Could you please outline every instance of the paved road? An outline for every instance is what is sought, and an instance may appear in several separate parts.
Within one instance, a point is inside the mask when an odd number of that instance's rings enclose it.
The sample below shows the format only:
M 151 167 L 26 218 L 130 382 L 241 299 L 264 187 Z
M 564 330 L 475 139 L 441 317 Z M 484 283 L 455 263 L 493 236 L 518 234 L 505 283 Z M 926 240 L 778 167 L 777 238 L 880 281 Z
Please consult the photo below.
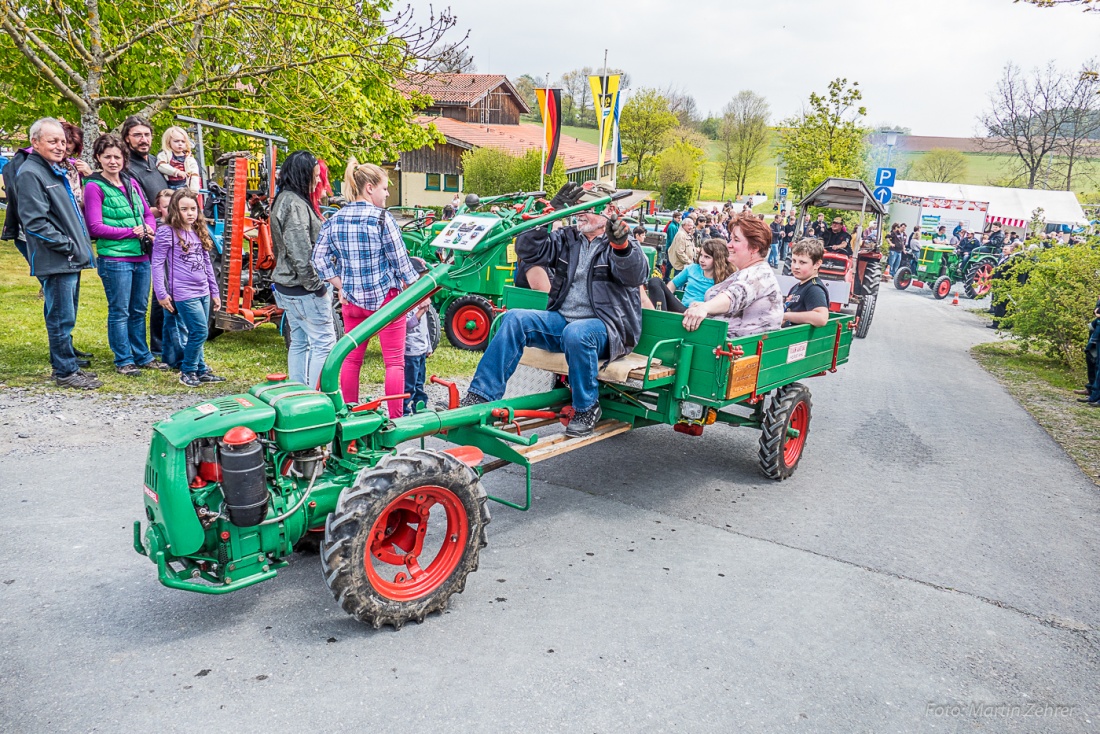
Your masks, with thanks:
M 156 585 L 153 566 L 130 550 L 130 525 L 139 512 L 145 429 L 95 423 L 74 452 L 53 439 L 32 449 L 13 437 L 20 420 L 1 427 L 0 482 L 10 512 L 0 524 L 0 730 L 23 732 L 89 731 L 312 730 L 655 732 L 1093 731 L 1100 728 L 1100 504 L 1097 489 L 1012 399 L 970 359 L 967 349 L 990 335 L 965 307 L 885 289 L 873 330 L 839 374 L 813 380 L 814 419 L 806 455 L 794 479 L 778 485 L 762 479 L 755 466 L 756 433 L 720 428 L 694 439 L 658 427 L 639 431 L 538 466 L 535 509 L 526 514 L 496 507 L 481 567 L 447 613 L 398 631 L 366 629 L 343 615 L 324 586 L 316 558 L 299 558 L 274 581 L 220 599 L 175 592 Z M 507 469 L 486 479 L 491 493 L 521 490 L 520 475 Z

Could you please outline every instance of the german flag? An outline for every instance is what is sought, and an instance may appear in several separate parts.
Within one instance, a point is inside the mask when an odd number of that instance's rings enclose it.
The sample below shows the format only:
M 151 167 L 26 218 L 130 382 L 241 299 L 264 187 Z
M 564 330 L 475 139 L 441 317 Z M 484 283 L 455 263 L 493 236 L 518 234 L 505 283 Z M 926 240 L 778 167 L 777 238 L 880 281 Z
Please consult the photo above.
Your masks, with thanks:
M 552 172 L 559 146 L 561 129 L 561 89 L 544 89 L 540 88 L 535 90 L 544 127 L 545 143 L 545 150 L 544 175 L 548 175 Z

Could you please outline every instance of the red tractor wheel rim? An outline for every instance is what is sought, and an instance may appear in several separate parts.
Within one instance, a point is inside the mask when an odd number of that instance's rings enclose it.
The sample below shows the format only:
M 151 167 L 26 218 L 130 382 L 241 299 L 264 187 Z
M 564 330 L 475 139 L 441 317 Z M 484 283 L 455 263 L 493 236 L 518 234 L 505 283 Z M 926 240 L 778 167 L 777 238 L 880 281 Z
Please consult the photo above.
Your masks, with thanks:
M 976 295 L 983 295 L 991 290 L 991 282 L 993 267 L 988 263 L 978 267 L 975 273 L 972 288 Z
M 459 340 L 468 345 L 480 344 L 487 337 L 490 327 L 490 322 L 483 309 L 474 305 L 465 305 L 456 310 L 452 321 L 455 335 Z
M 908 287 L 912 282 L 912 277 L 903 277 L 899 279 L 899 283 L 904 287 Z
M 464 551 L 469 530 L 467 513 L 461 501 L 451 490 L 433 485 L 426 485 L 401 496 L 388 505 L 371 527 L 364 567 L 372 587 L 382 596 L 395 601 L 411 601 L 430 594 L 445 582 L 458 566 Z M 428 529 L 430 511 L 436 506 L 442 507 L 446 516 L 446 532 L 437 553 L 425 567 L 420 562 Z M 390 578 L 383 576 L 384 564 L 380 570 L 375 561 L 395 567 L 396 573 Z
M 809 419 L 809 415 L 805 401 L 799 401 L 794 407 L 789 418 L 788 427 L 797 430 L 800 434 L 796 437 L 788 437 L 784 446 L 784 463 L 789 467 L 798 461 L 804 446 Z
M 951 287 L 950 281 L 944 280 L 940 285 L 938 289 L 938 294 L 942 297 L 946 297 Z

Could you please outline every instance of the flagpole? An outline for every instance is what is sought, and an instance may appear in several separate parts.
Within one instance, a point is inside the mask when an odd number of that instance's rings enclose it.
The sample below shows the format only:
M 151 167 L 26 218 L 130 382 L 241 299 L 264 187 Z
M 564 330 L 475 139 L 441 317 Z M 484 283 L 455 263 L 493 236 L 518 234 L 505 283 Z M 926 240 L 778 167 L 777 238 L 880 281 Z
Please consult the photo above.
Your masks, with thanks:
M 540 105 L 540 116 L 542 119 L 544 129 L 542 137 L 542 151 L 540 169 L 540 178 L 539 191 L 545 191 L 545 173 L 547 150 L 546 133 L 547 127 L 546 113 L 549 107 L 549 72 L 547 72 L 545 80 L 544 105 Z

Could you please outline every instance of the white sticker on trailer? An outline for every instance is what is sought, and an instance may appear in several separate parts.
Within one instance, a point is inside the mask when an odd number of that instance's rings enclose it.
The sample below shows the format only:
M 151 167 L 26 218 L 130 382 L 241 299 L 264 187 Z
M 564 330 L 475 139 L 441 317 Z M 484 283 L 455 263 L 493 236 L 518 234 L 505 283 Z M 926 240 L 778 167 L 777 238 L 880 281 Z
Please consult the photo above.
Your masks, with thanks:
M 807 350 L 808 342 L 799 342 L 801 343 L 792 344 L 788 349 L 787 359 L 786 361 L 788 364 L 805 358 Z
M 196 407 L 196 411 L 197 410 L 204 415 L 208 415 L 217 412 L 218 408 L 214 405 L 210 403 L 201 404 Z

